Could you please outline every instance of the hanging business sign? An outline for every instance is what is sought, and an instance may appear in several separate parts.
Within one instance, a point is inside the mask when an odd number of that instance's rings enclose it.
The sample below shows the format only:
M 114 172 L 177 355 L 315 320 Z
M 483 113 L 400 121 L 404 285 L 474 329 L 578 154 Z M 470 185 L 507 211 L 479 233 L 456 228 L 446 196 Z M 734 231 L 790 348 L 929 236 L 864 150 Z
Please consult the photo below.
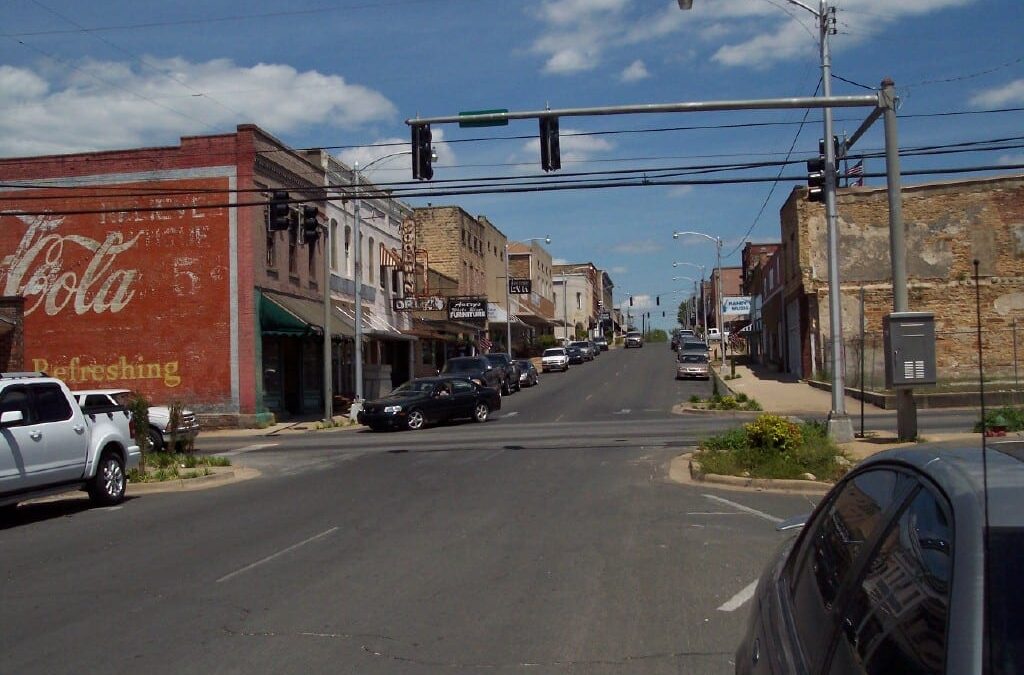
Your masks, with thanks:
M 405 218 L 401 224 L 402 254 L 401 267 L 403 274 L 403 295 L 408 297 L 416 294 L 416 243 L 415 220 L 411 218 Z
M 487 299 L 482 297 L 453 297 L 448 299 L 448 316 L 450 320 L 467 321 L 486 321 L 488 315 L 487 310 Z
M 722 316 L 744 317 L 748 317 L 751 309 L 751 298 L 748 296 L 728 296 L 723 298 L 722 305 Z
M 525 279 L 509 278 L 508 283 L 509 287 L 508 291 L 510 294 L 525 295 L 530 295 L 532 292 L 532 284 L 531 279 Z
M 402 298 L 393 298 L 392 303 L 393 311 L 444 311 L 446 308 L 446 300 L 448 299 L 443 296 L 424 296 L 420 297 L 412 296 Z

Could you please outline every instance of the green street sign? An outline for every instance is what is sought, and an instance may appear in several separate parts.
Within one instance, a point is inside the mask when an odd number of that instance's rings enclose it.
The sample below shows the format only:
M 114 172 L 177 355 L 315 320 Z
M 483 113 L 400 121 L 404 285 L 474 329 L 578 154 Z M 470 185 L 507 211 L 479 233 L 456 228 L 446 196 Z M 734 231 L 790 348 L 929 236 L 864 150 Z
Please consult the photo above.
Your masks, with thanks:
M 471 120 L 458 122 L 460 128 L 503 126 L 508 126 L 508 119 L 501 119 L 499 120 L 477 121 Z M 504 113 L 508 113 L 508 109 L 492 109 L 488 110 L 466 111 L 458 113 L 461 116 L 473 116 Z

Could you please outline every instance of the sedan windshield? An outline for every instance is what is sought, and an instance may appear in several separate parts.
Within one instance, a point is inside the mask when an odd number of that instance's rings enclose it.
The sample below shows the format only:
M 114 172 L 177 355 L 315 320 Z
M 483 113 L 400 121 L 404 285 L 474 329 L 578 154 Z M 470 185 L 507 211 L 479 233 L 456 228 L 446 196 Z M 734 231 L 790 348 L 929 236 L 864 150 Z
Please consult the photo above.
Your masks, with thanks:
M 688 363 L 707 363 L 707 357 L 703 355 L 695 354 L 684 354 L 680 359 L 681 362 Z
M 396 395 L 416 393 L 429 393 L 436 387 L 435 383 L 431 381 L 410 381 L 401 385 L 392 391 L 392 395 Z

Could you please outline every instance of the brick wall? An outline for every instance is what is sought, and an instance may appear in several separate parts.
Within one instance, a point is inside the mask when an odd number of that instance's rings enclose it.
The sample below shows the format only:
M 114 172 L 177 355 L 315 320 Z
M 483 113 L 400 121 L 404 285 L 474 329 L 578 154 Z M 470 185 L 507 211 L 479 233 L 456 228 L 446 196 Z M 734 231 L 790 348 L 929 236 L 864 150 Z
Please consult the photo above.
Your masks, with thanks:
M 976 375 L 977 361 L 975 291 L 972 260 L 979 259 L 982 324 L 987 375 L 1012 375 L 1015 322 L 1024 323 L 1024 175 L 939 183 L 905 187 L 903 207 L 906 234 L 909 310 L 934 312 L 937 332 L 937 362 L 940 379 L 968 379 Z M 853 188 L 840 191 L 838 203 L 843 336 L 853 354 L 847 354 L 847 372 L 857 359 L 860 313 L 859 288 L 865 287 L 866 332 L 880 341 L 883 316 L 892 311 L 892 298 L 887 194 L 884 188 Z M 816 320 L 822 345 L 827 343 L 830 330 L 824 212 L 821 205 L 805 202 L 803 188 L 797 188 L 782 209 L 783 243 L 796 233 L 798 239 L 800 270 L 789 287 L 799 285 L 816 300 L 818 312 L 810 315 L 811 327 Z
M 478 221 L 460 208 L 455 206 L 414 208 L 417 231 L 418 248 L 428 251 L 430 267 L 458 282 L 458 294 L 463 295 L 486 296 L 485 269 L 485 251 L 484 228 Z

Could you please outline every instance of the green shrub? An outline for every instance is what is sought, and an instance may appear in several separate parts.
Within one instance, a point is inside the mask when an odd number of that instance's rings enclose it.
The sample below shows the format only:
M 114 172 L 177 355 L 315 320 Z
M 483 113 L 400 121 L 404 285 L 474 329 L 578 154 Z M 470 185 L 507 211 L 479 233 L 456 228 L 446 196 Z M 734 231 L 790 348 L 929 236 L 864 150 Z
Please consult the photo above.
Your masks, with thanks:
M 998 422 L 1005 422 L 1006 429 L 1009 431 L 1019 431 L 1024 430 L 1024 408 L 1009 406 L 986 410 L 985 420 L 986 422 L 986 428 L 990 428 L 998 424 Z M 980 419 L 974 426 L 973 431 L 979 434 L 982 430 L 982 424 Z
M 748 396 L 744 393 L 740 393 L 736 395 L 736 401 L 739 403 L 746 403 L 748 400 Z
M 773 450 L 784 453 L 791 451 L 803 444 L 803 436 L 798 425 L 779 416 L 766 414 L 760 416 L 754 421 L 744 426 L 749 443 L 753 447 L 766 450 Z
M 742 404 L 742 409 L 746 411 L 760 411 L 764 408 L 755 400 L 751 399 Z
M 691 403 L 700 403 L 702 400 L 698 395 L 694 394 L 690 396 L 689 401 Z

